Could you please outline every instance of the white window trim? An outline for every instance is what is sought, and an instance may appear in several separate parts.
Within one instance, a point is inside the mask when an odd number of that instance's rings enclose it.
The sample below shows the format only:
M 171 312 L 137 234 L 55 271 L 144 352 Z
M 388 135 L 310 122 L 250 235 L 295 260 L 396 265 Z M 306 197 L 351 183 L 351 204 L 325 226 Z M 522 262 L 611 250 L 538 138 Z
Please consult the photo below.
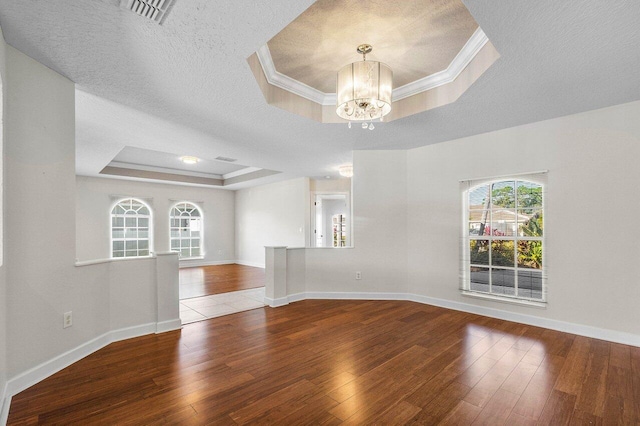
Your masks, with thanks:
M 178 201 L 172 204 L 169 210 L 169 251 L 175 252 L 179 254 L 179 261 L 202 260 L 206 258 L 204 235 L 204 227 L 205 223 L 204 214 L 203 208 L 198 203 L 190 201 L 186 201 Z M 200 255 L 196 256 L 184 257 L 181 256 L 180 251 L 176 251 L 172 249 L 171 244 L 173 239 L 176 239 L 171 236 L 171 232 L 172 228 L 171 221 L 173 218 L 173 209 L 180 204 L 188 204 L 193 206 L 199 211 L 200 215 L 200 225 L 201 229 L 200 232 L 199 241 Z
M 546 200 L 546 192 L 547 188 L 546 171 L 513 174 L 504 176 L 498 176 L 476 179 L 461 180 L 462 206 L 463 210 L 461 228 L 461 255 L 460 291 L 463 296 L 520 305 L 542 308 L 547 308 L 547 269 L 546 216 L 547 205 Z M 479 186 L 486 185 L 502 181 L 528 181 L 542 186 L 542 210 L 545 223 L 545 230 L 541 239 L 543 248 L 542 255 L 542 299 L 535 299 L 517 296 L 502 295 L 470 290 L 470 274 L 469 243 L 472 239 L 468 234 L 469 209 L 468 198 L 469 191 Z M 524 240 L 528 238 L 519 237 L 518 240 Z M 517 269 L 508 267 L 499 267 L 506 269 Z M 517 239 L 513 237 L 508 239 Z
M 111 260 L 117 260 L 142 259 L 154 257 L 153 234 L 154 223 L 153 218 L 153 210 L 148 202 L 146 202 L 139 198 L 127 196 L 123 196 L 115 200 L 111 205 L 109 211 L 109 241 L 110 239 L 109 251 Z M 112 220 L 113 216 L 112 212 L 116 205 L 127 200 L 132 200 L 143 204 L 149 211 L 149 223 L 148 230 L 149 234 L 148 238 L 149 246 L 149 254 L 145 256 L 133 256 L 113 257 L 113 224 Z M 125 255 L 126 253 L 126 244 L 125 246 Z

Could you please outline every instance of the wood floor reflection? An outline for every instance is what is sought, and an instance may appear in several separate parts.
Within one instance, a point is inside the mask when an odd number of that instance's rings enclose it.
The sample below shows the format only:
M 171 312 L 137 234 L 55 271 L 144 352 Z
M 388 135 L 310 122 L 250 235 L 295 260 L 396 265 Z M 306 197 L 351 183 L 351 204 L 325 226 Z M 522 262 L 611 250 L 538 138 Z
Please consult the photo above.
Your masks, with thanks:
M 184 299 L 224 293 L 261 287 L 264 287 L 265 275 L 264 269 L 260 268 L 236 264 L 228 264 L 226 265 L 219 265 L 199 267 L 181 268 L 179 274 L 179 294 L 180 299 Z
M 627 346 L 410 302 L 390 301 L 302 301 L 278 309 L 262 308 L 185 326 L 183 330 L 114 343 L 14 397 L 8 424 L 54 423 L 59 424 L 274 424 L 300 425 L 311 424 L 545 424 L 636 424 L 640 417 L 640 348 Z

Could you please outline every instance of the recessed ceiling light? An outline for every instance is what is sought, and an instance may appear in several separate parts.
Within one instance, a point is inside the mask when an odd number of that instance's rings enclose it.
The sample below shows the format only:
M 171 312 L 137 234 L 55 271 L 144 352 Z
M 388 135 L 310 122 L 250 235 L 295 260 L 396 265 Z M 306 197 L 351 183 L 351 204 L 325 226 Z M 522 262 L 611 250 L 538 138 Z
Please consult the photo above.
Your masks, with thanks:
M 197 163 L 201 160 L 199 158 L 192 156 L 183 156 L 179 158 L 183 163 L 192 165 Z

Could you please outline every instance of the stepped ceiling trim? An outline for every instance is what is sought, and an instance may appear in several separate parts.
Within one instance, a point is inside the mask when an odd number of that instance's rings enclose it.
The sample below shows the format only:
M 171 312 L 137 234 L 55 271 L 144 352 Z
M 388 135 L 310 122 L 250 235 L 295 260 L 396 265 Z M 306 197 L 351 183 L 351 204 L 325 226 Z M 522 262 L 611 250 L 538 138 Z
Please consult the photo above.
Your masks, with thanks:
M 393 90 L 393 101 L 397 101 L 449 83 L 455 80 L 459 75 L 469 64 L 488 41 L 487 37 L 480 27 L 478 28 L 445 70 L 436 73 L 404 85 Z M 277 71 L 267 44 L 264 44 L 256 53 L 267 81 L 270 84 L 319 104 L 328 106 L 336 104 L 336 94 L 323 92 Z

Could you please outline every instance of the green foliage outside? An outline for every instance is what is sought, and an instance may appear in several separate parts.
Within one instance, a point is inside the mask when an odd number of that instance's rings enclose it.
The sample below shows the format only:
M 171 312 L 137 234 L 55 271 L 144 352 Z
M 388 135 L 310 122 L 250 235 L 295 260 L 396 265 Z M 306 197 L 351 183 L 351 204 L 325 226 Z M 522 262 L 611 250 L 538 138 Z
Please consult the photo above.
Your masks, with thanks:
M 542 186 L 531 187 L 524 184 L 517 185 L 518 213 L 525 215 L 532 215 L 529 220 L 520 226 L 519 230 L 525 237 L 541 237 L 543 233 L 543 215 L 539 209 L 542 205 Z M 518 241 L 517 263 L 519 267 L 538 269 L 542 268 L 542 241 Z M 516 200 L 513 184 L 502 185 L 494 184 L 491 192 L 492 208 L 498 207 L 516 209 Z M 514 252 L 515 248 L 512 241 L 494 240 L 492 248 L 492 264 L 496 266 L 513 266 Z M 470 245 L 470 259 L 472 264 L 480 264 L 489 265 L 489 248 L 488 241 L 482 240 L 471 240 Z

